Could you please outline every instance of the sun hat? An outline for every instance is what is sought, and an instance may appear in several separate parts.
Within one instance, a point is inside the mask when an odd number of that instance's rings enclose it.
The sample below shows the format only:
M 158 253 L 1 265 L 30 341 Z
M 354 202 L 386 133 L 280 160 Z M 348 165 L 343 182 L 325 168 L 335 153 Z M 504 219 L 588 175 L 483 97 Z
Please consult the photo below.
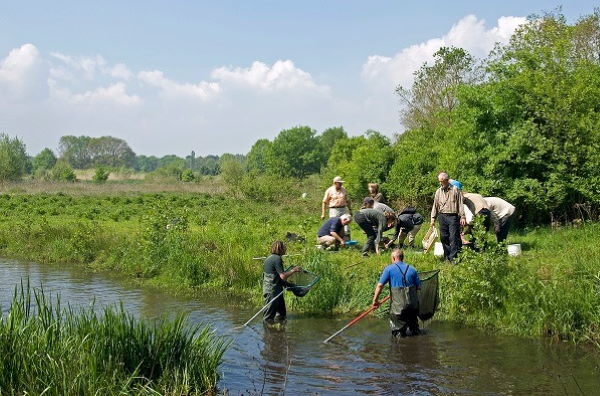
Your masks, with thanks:
M 333 178 L 333 183 L 344 183 L 344 182 L 340 176 L 337 176 Z

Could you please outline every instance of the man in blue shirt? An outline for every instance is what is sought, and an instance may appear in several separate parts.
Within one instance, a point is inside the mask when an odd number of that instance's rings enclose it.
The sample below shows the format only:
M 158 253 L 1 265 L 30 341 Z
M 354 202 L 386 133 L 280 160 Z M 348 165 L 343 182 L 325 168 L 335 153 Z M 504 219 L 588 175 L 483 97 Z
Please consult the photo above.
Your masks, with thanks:
M 332 217 L 325 221 L 321 227 L 318 231 L 317 236 L 317 240 L 319 244 L 327 246 L 338 245 L 344 245 L 344 239 L 345 234 L 344 227 L 350 223 L 352 218 L 350 214 L 345 214 L 339 217 Z
M 379 297 L 384 285 L 389 284 L 391 297 L 390 312 L 390 324 L 393 336 L 398 337 L 404 337 L 408 335 L 407 330 L 409 330 L 411 335 L 415 335 L 419 334 L 418 316 L 419 306 L 417 291 L 420 286 L 420 280 L 415 268 L 407 264 L 403 263 L 404 255 L 403 251 L 399 249 L 393 249 L 391 256 L 391 264 L 385 268 L 376 286 L 372 304 L 374 308 L 380 306 Z

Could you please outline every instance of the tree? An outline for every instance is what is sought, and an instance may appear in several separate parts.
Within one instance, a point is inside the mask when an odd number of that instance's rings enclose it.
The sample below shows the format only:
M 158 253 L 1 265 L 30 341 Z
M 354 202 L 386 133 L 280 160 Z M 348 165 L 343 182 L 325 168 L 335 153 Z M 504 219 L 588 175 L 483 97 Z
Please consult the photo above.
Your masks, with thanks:
M 60 157 L 70 164 L 73 167 L 79 169 L 83 169 L 91 166 L 91 155 L 89 149 L 89 144 L 92 138 L 87 136 L 75 136 L 70 135 L 66 136 L 61 136 L 59 143 L 59 151 Z
M 325 172 L 327 184 L 330 184 L 332 176 L 341 175 L 346 182 L 346 187 L 351 195 L 355 198 L 362 198 L 368 193 L 367 186 L 368 183 L 382 183 L 387 176 L 392 163 L 393 151 L 389 139 L 376 131 L 368 130 L 364 135 L 340 140 L 338 144 L 333 148 L 328 164 L 327 171 Z
M 131 167 L 135 166 L 135 154 L 126 142 L 122 139 L 106 136 L 95 138 L 84 136 L 62 136 L 59 142 L 59 150 L 60 156 L 76 169 L 85 169 L 94 166 L 102 165 L 112 167 Z
M 319 140 L 316 135 L 316 131 L 307 126 L 301 126 L 281 131 L 271 144 L 266 154 L 266 167 L 269 172 L 279 176 L 290 177 L 304 177 L 310 174 L 318 173 L 327 160 L 324 156 L 322 147 Z
M 40 169 L 48 170 L 52 168 L 56 163 L 57 159 L 53 151 L 48 148 L 44 148 L 38 155 L 34 157 L 32 163 L 34 172 Z
M 135 159 L 134 169 L 138 171 L 145 172 L 151 172 L 157 169 L 159 165 L 159 160 L 156 156 L 152 156 L 138 155 Z
M 326 129 L 319 137 L 320 142 L 323 149 L 323 155 L 326 161 L 330 155 L 333 148 L 338 141 L 342 139 L 347 139 L 348 137 L 342 126 L 338 127 L 334 127 Z
M 271 142 L 267 139 L 260 139 L 255 142 L 247 156 L 247 166 L 249 171 L 253 171 L 259 173 L 264 173 L 267 168 L 267 157 L 268 153 L 271 148 Z
M 480 79 L 473 57 L 462 48 L 448 47 L 442 47 L 434 55 L 434 65 L 423 64 L 420 69 L 415 72 L 415 79 L 410 91 L 399 85 L 396 89 L 397 93 L 403 106 L 401 110 L 401 120 L 404 126 L 409 129 L 428 127 L 436 127 L 441 124 L 446 126 L 450 122 L 447 113 L 453 110 L 458 104 L 458 99 L 456 95 L 456 88 L 463 84 L 472 84 Z
M 0 180 L 5 181 L 11 180 L 9 181 L 19 180 L 25 174 L 28 160 L 24 143 L 19 139 L 17 137 L 11 138 L 6 134 L 2 133 L 0 136 Z

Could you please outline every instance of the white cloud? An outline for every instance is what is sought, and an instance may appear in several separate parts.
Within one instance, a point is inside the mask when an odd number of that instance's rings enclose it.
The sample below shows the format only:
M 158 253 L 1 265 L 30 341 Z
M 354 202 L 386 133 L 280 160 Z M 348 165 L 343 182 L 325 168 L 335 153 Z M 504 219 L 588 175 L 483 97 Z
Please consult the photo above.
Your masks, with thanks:
M 154 87 L 160 88 L 165 97 L 169 98 L 186 97 L 198 98 L 204 101 L 211 99 L 221 91 L 219 84 L 215 82 L 210 82 L 202 81 L 196 84 L 188 83 L 179 83 L 165 77 L 162 71 L 154 70 L 156 71 L 142 71 L 138 73 L 138 79 L 147 84 Z
M 476 57 L 484 57 L 491 51 L 496 43 L 506 43 L 516 28 L 526 22 L 526 18 L 509 16 L 499 18 L 496 26 L 486 29 L 485 21 L 473 15 L 468 15 L 459 21 L 443 36 L 439 38 L 433 38 L 426 41 L 403 49 L 393 56 L 374 55 L 369 57 L 363 67 L 363 77 L 369 81 L 386 85 L 391 93 L 396 85 L 410 86 L 413 79 L 413 73 L 425 62 L 431 61 L 435 52 L 442 46 L 451 46 L 463 48 Z
M 119 82 L 105 87 L 101 87 L 79 94 L 71 95 L 69 99 L 74 103 L 78 104 L 82 103 L 87 104 L 99 104 L 104 103 L 121 105 L 126 106 L 138 105 L 141 101 L 140 97 L 136 95 L 127 95 L 126 90 L 125 83 Z
M 28 96 L 37 92 L 39 88 L 40 79 L 43 78 L 44 70 L 44 66 L 37 48 L 32 44 L 27 43 L 10 51 L 7 57 L 0 62 L 0 87 L 8 94 L 14 98 Z
M 237 67 L 221 67 L 214 70 L 211 75 L 215 79 L 223 82 L 241 86 L 251 87 L 260 91 L 273 91 L 280 90 L 301 89 L 316 90 L 326 92 L 330 89 L 325 86 L 320 86 L 315 83 L 310 73 L 304 71 L 296 67 L 291 60 L 278 60 L 271 66 L 259 61 L 253 62 L 251 66 L 247 68 Z

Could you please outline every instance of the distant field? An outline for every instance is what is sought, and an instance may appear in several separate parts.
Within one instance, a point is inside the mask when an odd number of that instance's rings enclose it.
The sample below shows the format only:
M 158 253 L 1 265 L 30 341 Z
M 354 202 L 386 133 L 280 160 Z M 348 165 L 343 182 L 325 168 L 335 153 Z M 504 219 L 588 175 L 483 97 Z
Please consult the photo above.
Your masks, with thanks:
M 0 183 L 0 193 L 26 194 L 55 193 L 61 193 L 77 195 L 109 195 L 135 193 L 154 193 L 165 192 L 198 193 L 216 194 L 225 192 L 226 188 L 218 178 L 213 178 L 194 182 L 162 181 L 148 181 L 140 179 L 118 180 L 110 180 L 106 183 L 98 184 L 84 180 L 72 183 L 66 182 L 49 182 L 43 181 L 27 180 L 20 182 L 6 182 Z
M 140 180 L 144 180 L 147 174 L 143 172 L 111 172 L 108 179 L 110 181 L 119 181 Z M 78 180 L 85 181 L 92 181 L 95 173 L 95 169 L 91 169 L 79 170 L 74 170 L 74 171 Z

